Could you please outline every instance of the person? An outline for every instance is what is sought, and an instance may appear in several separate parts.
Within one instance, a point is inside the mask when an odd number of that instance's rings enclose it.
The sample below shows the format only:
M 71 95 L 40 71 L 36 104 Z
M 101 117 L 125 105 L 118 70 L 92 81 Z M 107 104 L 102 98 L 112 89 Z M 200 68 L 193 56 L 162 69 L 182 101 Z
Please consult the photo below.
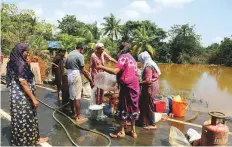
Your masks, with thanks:
M 97 69 L 101 69 L 109 73 L 117 75 L 118 80 L 120 86 L 119 101 L 116 112 L 115 117 L 119 120 L 120 126 L 119 132 L 115 134 L 111 133 L 110 136 L 112 137 L 116 137 L 120 138 L 125 137 L 125 132 L 124 128 L 127 120 L 131 122 L 131 133 L 130 131 L 128 135 L 130 135 L 135 138 L 137 138 L 137 135 L 135 129 L 135 120 L 137 120 L 139 116 L 140 111 L 139 110 L 139 97 L 140 91 L 138 74 L 137 63 L 130 53 L 131 45 L 128 43 L 122 43 L 120 47 L 121 50 L 116 67 L 117 68 L 110 68 L 100 65 L 97 66 Z
M 14 146 L 33 146 L 48 141 L 48 138 L 40 138 L 39 132 L 37 115 L 36 108 L 38 107 L 39 103 L 34 94 L 35 90 L 35 85 L 33 80 L 34 76 L 29 66 L 27 58 L 29 49 L 27 45 L 22 43 L 18 43 L 12 50 L 10 54 L 10 60 L 7 65 L 7 87 L 10 87 L 10 91 L 9 95 L 10 103 L 11 125 L 11 144 Z
M 105 64 L 105 59 L 107 59 L 112 62 L 115 63 L 117 63 L 117 61 L 108 55 L 104 50 L 104 45 L 101 43 L 97 43 L 96 46 L 96 51 L 91 55 L 90 62 L 90 72 L 93 79 L 94 81 L 94 76 L 98 74 L 99 72 L 103 72 L 103 70 L 97 70 L 96 67 L 97 65 L 101 65 L 104 66 Z M 102 104 L 103 99 L 104 95 L 104 90 L 102 89 L 97 88 L 95 92 L 95 104 L 99 105 Z
M 62 78 L 64 71 L 64 59 L 63 61 L 65 51 L 61 49 L 57 51 L 56 55 L 53 59 L 52 63 L 55 77 L 55 81 L 57 88 L 58 101 L 60 102 L 62 99 L 62 94 L 61 90 L 62 86 Z
M 139 104 L 140 108 L 140 116 L 139 121 L 144 128 L 145 129 L 156 129 L 155 122 L 155 110 L 154 101 L 158 94 L 159 87 L 158 78 L 161 73 L 159 68 L 155 62 L 152 59 L 150 55 L 147 51 L 145 51 L 140 54 L 139 53 L 138 60 L 143 64 L 142 75 L 142 82 L 140 83 L 142 87 L 141 95 Z
M 76 50 L 71 51 L 68 55 L 66 61 L 66 68 L 68 71 L 68 81 L 70 98 L 70 102 L 72 113 L 74 114 L 73 117 L 74 118 L 78 121 L 86 120 L 87 119 L 80 115 L 80 103 L 82 88 L 82 83 L 81 74 L 83 74 L 90 82 L 91 88 L 95 87 L 89 72 L 84 68 L 84 56 L 82 55 L 84 51 L 84 44 L 79 43 L 76 47 Z M 74 111 L 74 110 L 74 106 L 76 109 L 76 115 Z
M 68 103 L 69 101 L 69 91 L 68 78 L 68 74 L 67 69 L 63 68 L 62 81 L 61 89 L 62 93 L 62 105 L 64 105 Z M 63 67 L 65 67 L 66 59 L 68 57 L 64 57 L 63 62 L 64 60 L 63 65 Z M 65 112 L 68 111 L 68 107 L 65 107 L 64 110 Z

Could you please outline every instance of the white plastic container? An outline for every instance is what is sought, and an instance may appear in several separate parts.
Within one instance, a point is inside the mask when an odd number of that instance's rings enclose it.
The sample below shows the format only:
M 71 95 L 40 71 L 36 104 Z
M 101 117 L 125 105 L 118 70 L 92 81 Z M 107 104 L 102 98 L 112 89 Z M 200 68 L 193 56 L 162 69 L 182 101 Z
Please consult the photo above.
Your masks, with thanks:
M 89 113 L 90 115 L 89 114 L 90 119 L 95 119 L 103 117 L 103 107 L 100 105 L 93 105 L 89 106 Z
M 108 91 L 116 89 L 117 84 L 116 75 L 113 75 L 105 72 L 101 72 L 97 74 L 94 78 L 94 82 L 96 87 L 104 90 Z

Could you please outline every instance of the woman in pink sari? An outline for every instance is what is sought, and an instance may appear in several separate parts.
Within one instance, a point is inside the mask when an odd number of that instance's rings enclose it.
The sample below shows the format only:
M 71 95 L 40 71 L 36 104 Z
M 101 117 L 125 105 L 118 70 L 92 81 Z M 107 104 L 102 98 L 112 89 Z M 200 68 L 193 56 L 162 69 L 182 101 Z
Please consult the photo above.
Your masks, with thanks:
M 150 55 L 146 50 L 145 52 L 143 52 L 138 56 L 138 60 L 143 63 L 142 76 L 142 82 L 140 83 L 142 87 L 142 90 L 139 105 L 140 105 L 140 109 L 141 111 L 139 120 L 144 129 L 156 129 L 155 122 L 155 116 L 154 114 L 155 110 L 154 101 L 158 94 L 159 87 L 158 78 L 161 73 L 159 68 L 155 62 L 152 59 Z
M 123 43 L 120 48 L 123 49 L 120 54 L 116 68 L 109 68 L 101 65 L 96 68 L 101 69 L 109 73 L 117 75 L 120 87 L 119 100 L 118 107 L 116 113 L 116 119 L 118 119 L 120 123 L 120 127 L 119 132 L 115 134 L 111 133 L 110 136 L 116 138 L 120 138 L 125 137 L 125 132 L 124 127 L 126 123 L 126 121 L 130 121 L 131 123 L 131 132 L 128 133 L 134 138 L 138 137 L 135 131 L 135 120 L 137 120 L 139 116 L 140 111 L 139 110 L 139 95 L 140 91 L 139 84 L 138 72 L 137 67 L 137 63 L 133 57 L 129 52 L 131 48 L 131 45 L 127 43 Z
M 96 51 L 91 55 L 90 64 L 90 69 L 91 77 L 93 78 L 93 82 L 94 80 L 95 74 L 96 76 L 99 72 L 103 72 L 103 70 L 99 69 L 99 71 L 96 67 L 98 66 L 96 65 L 100 65 L 104 66 L 105 64 L 105 59 L 107 59 L 112 62 L 117 63 L 117 61 L 109 56 L 105 51 L 104 53 L 104 45 L 101 43 L 97 43 L 96 46 Z M 104 90 L 102 89 L 97 88 L 95 92 L 95 104 L 99 105 L 103 103 L 102 102 L 104 95 Z

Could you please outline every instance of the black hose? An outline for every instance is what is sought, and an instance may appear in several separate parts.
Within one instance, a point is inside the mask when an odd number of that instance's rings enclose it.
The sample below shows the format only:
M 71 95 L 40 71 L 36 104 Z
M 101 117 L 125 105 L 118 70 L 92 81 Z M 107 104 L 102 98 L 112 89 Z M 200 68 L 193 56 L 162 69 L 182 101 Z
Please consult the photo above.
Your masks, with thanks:
M 54 110 L 53 113 L 53 117 L 55 120 L 56 121 L 60 124 L 66 133 L 69 139 L 72 143 L 73 145 L 78 146 L 80 146 L 74 142 L 69 133 L 63 124 L 55 117 L 55 113 L 58 112 L 69 119 L 70 120 L 78 127 L 84 130 L 97 134 L 102 136 L 108 140 L 108 144 L 105 146 L 107 147 L 111 146 L 111 139 L 106 135 L 100 132 L 88 129 L 81 126 L 77 124 L 76 123 L 76 122 L 64 113 L 58 110 L 60 109 L 69 104 L 70 103 L 67 103 L 62 106 L 58 108 L 57 109 L 53 107 L 38 99 L 38 101 L 45 105 L 46 106 Z

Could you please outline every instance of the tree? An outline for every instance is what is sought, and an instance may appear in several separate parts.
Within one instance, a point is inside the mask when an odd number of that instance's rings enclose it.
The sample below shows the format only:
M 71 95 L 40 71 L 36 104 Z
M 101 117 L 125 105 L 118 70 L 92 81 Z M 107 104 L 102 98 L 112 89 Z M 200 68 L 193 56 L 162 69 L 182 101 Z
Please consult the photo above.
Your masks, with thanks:
M 61 33 L 64 34 L 66 34 L 81 38 L 85 38 L 85 42 L 88 43 L 95 41 L 97 38 L 98 40 L 100 36 L 99 33 L 96 22 L 95 24 L 85 24 L 84 22 L 78 21 L 74 15 L 67 15 L 63 17 L 61 21 L 58 20 L 59 24 L 58 28 L 61 29 Z
M 200 54 L 202 48 L 200 44 L 200 36 L 196 34 L 194 30 L 194 26 L 190 26 L 189 24 L 184 24 L 186 25 L 174 25 L 171 29 L 169 33 L 170 37 L 171 37 L 170 46 L 172 53 L 172 61 L 176 63 L 190 62 L 190 57 L 192 57 Z
M 156 58 L 159 62 L 166 63 L 171 63 L 171 51 L 167 43 L 164 42 L 162 45 L 157 48 L 157 54 Z
M 51 39 L 53 35 L 52 34 L 54 27 L 53 25 L 49 24 L 44 21 L 40 22 L 38 22 L 36 17 L 34 11 L 26 9 L 20 10 L 19 11 L 15 4 L 7 4 L 3 3 L 1 11 L 1 15 L 2 19 L 1 18 L 2 24 L 2 44 L 4 52 L 10 53 L 8 52 L 10 51 L 6 51 L 14 47 L 16 43 L 20 42 L 29 43 L 33 48 L 34 49 L 41 49 L 41 43 L 42 44 L 47 44 L 45 39 Z
M 161 41 L 167 37 L 166 32 L 161 28 L 157 27 L 157 25 L 156 24 L 151 22 L 147 20 L 145 21 L 128 21 L 123 25 L 121 27 L 121 31 L 122 41 L 126 41 L 131 42 L 133 39 L 133 31 L 138 29 L 142 27 L 144 27 L 147 32 L 148 36 L 156 36 L 150 43 L 153 48 L 158 48 L 162 43 Z
M 102 23 L 103 27 L 104 27 L 103 30 L 104 31 L 103 35 L 107 35 L 110 39 L 114 40 L 115 39 L 117 40 L 120 34 L 120 29 L 121 31 L 120 25 L 121 24 L 119 24 L 121 20 L 119 19 L 118 21 L 113 14 L 110 14 L 110 16 L 102 18 L 105 20 L 105 23 Z
M 214 43 L 212 44 L 205 49 L 206 52 L 215 52 L 219 50 L 220 48 L 220 44 L 216 43 Z
M 2 6 L 1 12 L 2 34 L 2 47 L 6 49 L 9 49 L 13 48 L 14 45 L 19 42 L 27 42 L 30 35 L 32 35 L 34 30 L 34 26 L 36 25 L 36 17 L 34 11 L 25 9 L 20 11 L 17 8 L 14 4 L 7 4 L 3 3 Z
M 232 39 L 230 38 L 225 37 L 223 41 L 221 43 L 220 48 L 217 55 L 216 62 L 218 64 L 223 64 L 227 66 L 232 66 Z
M 69 35 L 77 36 L 78 34 L 78 30 L 82 24 L 83 23 L 78 22 L 75 16 L 73 15 L 65 15 L 60 22 L 60 20 L 58 20 L 58 24 L 59 22 L 58 28 L 61 29 L 61 33 L 65 33 Z
M 44 50 L 48 48 L 48 44 L 47 41 L 42 37 L 44 36 L 31 35 L 33 36 L 30 36 L 29 40 L 28 40 L 30 48 L 33 50 L 35 50 L 39 51 L 40 50 Z
M 88 28 L 92 35 L 94 40 L 99 40 L 100 38 L 101 33 L 98 27 L 97 26 L 97 22 L 90 24 L 86 24 L 87 29 Z
M 155 36 L 149 36 L 148 30 L 144 27 L 141 27 L 133 31 L 133 49 L 134 49 L 133 51 L 134 55 L 138 56 L 141 52 L 146 51 L 148 51 L 154 58 L 155 53 L 155 49 L 151 46 L 150 42 L 153 40 L 154 40 Z
M 53 38 L 53 32 L 55 28 L 55 26 L 51 24 L 47 23 L 44 21 L 40 22 L 37 22 L 36 26 L 35 24 L 35 29 L 34 34 L 42 36 L 44 36 L 42 37 L 46 40 L 52 40 Z
M 66 50 L 67 51 L 69 52 L 70 51 L 74 50 L 76 46 L 77 43 L 81 42 L 85 42 L 86 40 L 85 38 L 77 37 L 67 34 L 61 33 L 59 34 L 57 34 L 56 39 L 61 42 L 61 43 Z
M 127 21 L 126 23 L 121 26 L 121 33 L 122 39 L 120 39 L 124 42 L 132 42 L 133 38 L 133 31 L 139 28 L 140 26 L 141 28 L 141 23 L 138 21 Z

